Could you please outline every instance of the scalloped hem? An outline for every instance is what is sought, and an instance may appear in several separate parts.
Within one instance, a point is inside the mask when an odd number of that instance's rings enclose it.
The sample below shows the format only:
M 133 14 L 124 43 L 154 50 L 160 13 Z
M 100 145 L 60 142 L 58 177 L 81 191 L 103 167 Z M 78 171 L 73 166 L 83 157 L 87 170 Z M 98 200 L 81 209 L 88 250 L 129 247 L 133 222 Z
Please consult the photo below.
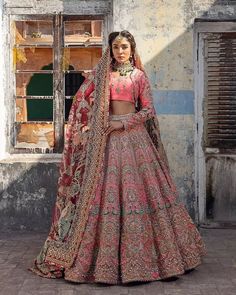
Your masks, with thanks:
M 103 284 L 116 285 L 123 285 L 134 282 L 150 282 L 159 281 L 172 277 L 178 276 L 187 275 L 186 271 L 194 269 L 198 266 L 202 264 L 202 261 L 200 261 L 194 265 L 187 268 L 184 268 L 182 272 L 176 272 L 170 273 L 166 275 L 157 277 L 158 278 L 140 278 L 138 277 L 126 280 L 118 281 L 98 280 L 100 279 L 90 280 L 82 280 L 70 278 L 63 278 L 67 281 L 69 281 L 75 283 L 79 283 L 94 284 L 99 283 Z

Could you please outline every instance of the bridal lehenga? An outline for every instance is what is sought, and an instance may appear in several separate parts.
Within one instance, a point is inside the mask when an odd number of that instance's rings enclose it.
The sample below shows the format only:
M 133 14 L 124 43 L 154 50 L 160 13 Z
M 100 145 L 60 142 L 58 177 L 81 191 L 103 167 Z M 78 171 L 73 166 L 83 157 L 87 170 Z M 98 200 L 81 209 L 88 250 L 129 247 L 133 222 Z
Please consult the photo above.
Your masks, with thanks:
M 110 51 L 108 47 L 97 67 L 84 82 L 77 93 L 70 112 L 62 163 L 61 164 L 57 195 L 50 232 L 39 254 L 30 270 L 43 277 L 52 278 L 64 277 L 67 281 L 80 282 L 100 282 L 114 284 L 136 281 L 152 281 L 180 275 L 200 264 L 202 256 L 206 254 L 206 247 L 195 225 L 184 206 L 178 199 L 177 191 L 169 171 L 168 163 L 161 140 L 157 118 L 153 105 L 149 82 L 146 73 L 136 67 L 132 72 L 133 90 L 138 112 L 124 115 L 109 115 L 110 87 Z M 121 120 L 124 124 L 124 130 L 113 131 L 107 136 L 104 131 L 110 120 Z M 123 92 L 130 87 L 122 80 Z

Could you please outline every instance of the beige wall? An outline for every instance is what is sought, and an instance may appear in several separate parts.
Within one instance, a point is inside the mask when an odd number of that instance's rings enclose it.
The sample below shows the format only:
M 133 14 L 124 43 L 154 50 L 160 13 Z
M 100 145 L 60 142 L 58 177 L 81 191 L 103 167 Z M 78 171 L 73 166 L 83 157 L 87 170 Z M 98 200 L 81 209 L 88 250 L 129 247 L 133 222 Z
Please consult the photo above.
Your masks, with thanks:
M 170 164 L 172 174 L 176 182 L 180 196 L 187 206 L 192 216 L 197 215 L 197 198 L 195 194 L 194 181 L 195 181 L 194 170 L 194 135 L 196 127 L 194 113 L 194 63 L 193 48 L 194 44 L 193 35 L 194 22 L 195 18 L 210 19 L 232 18 L 236 10 L 234 5 L 226 5 L 225 1 L 205 0 L 197 1 L 199 0 L 149 0 L 145 1 L 113 0 L 114 26 L 114 30 L 120 30 L 127 29 L 134 35 L 137 43 L 137 47 L 146 69 L 151 82 L 154 98 L 154 102 L 160 123 L 163 141 L 166 148 Z

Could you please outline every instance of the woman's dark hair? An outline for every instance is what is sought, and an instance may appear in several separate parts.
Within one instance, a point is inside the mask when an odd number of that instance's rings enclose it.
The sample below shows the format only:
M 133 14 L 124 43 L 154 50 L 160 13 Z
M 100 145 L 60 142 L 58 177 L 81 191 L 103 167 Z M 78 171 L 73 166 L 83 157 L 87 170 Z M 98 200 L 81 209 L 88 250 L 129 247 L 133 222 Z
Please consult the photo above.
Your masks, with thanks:
M 134 37 L 129 31 L 125 30 L 122 31 L 118 32 L 113 32 L 109 34 L 108 41 L 110 48 L 110 53 L 111 57 L 113 57 L 112 46 L 112 44 L 116 37 L 120 34 L 120 36 L 125 37 L 128 41 L 129 42 L 131 47 L 131 52 L 133 56 L 135 51 L 136 45 L 136 43 Z

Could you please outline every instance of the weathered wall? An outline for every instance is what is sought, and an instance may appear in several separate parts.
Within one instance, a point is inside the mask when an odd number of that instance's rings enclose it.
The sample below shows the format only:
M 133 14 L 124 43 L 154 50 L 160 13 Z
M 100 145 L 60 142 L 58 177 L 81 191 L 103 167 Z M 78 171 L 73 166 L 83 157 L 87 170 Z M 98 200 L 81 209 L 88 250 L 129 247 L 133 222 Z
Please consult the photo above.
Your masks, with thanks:
M 132 1 L 122 0 L 113 0 L 114 22 L 114 30 L 128 29 L 135 35 L 137 43 L 137 47 L 149 76 L 151 80 L 155 106 L 160 123 L 162 136 L 170 162 L 171 171 L 177 185 L 180 197 L 186 205 L 192 217 L 197 221 L 197 201 L 194 190 L 194 131 L 195 127 L 194 112 L 194 75 L 193 52 L 193 26 L 195 18 L 212 19 L 230 19 L 234 17 L 236 9 L 235 8 L 236 1 L 190 0 L 163 0 Z
M 103 14 L 107 11 L 109 6 L 108 3 L 112 2 L 109 0 L 95 0 L 97 1 L 91 0 L 54 0 L 50 1 L 46 0 L 5 0 L 4 5 L 7 13 L 16 14 L 37 14 L 35 13 L 44 14 L 62 13 L 69 14 L 87 15 L 94 14 Z
M 9 115 L 12 111 L 10 101 L 9 89 L 12 87 L 9 63 L 11 53 L 9 50 L 10 30 L 10 16 L 29 14 L 53 14 L 58 13 L 82 15 L 101 15 L 105 16 L 105 32 L 111 30 L 112 0 L 101 1 L 91 0 L 87 1 L 67 0 L 68 1 L 56 0 L 49 1 L 47 0 L 0 0 L 0 65 L 1 65 L 0 78 L 0 160 L 0 230 L 4 231 L 17 230 L 28 230 L 47 231 L 51 223 L 52 211 L 56 196 L 57 188 L 58 171 L 61 155 L 54 154 L 50 155 L 9 155 L 8 141 L 11 130 L 9 123 Z
M 43 231 L 49 228 L 51 221 L 52 211 L 56 196 L 56 190 L 58 174 L 58 160 L 50 158 L 49 161 L 40 159 L 40 156 L 34 157 L 31 158 L 24 161 L 22 157 L 12 159 L 11 161 L 7 160 L 0 163 L 0 192 L 0 219 L 1 229 L 5 231 L 12 230 L 28 230 Z
M 5 82 L 4 59 L 4 45 L 3 20 L 3 0 L 0 0 L 0 68 L 2 69 L 0 72 L 0 127 L 0 136 L 1 140 L 0 149 L 0 157 L 1 159 L 4 155 L 4 150 L 6 139 L 5 130 L 4 125 L 5 127 L 5 117 L 4 98 L 4 86 Z
M 11 111 L 8 106 L 8 102 L 4 100 L 8 91 L 6 79 L 8 72 L 7 63 L 9 59 L 7 52 L 8 16 L 12 14 L 34 14 L 62 12 L 66 14 L 100 14 L 105 12 L 109 15 L 106 25 L 109 32 L 114 24 L 114 30 L 128 29 L 133 33 L 136 39 L 138 48 L 152 85 L 155 105 L 160 123 L 163 141 L 168 153 L 172 174 L 176 182 L 181 198 L 185 203 L 193 219 L 197 222 L 197 201 L 194 191 L 194 96 L 193 83 L 194 79 L 193 62 L 193 22 L 196 17 L 208 19 L 227 19 L 234 18 L 236 10 L 234 5 L 236 1 L 190 0 L 144 0 L 87 1 L 69 0 L 65 1 L 57 0 L 48 1 L 44 0 L 5 0 L 4 5 L 3 34 L 0 38 L 0 51 L 5 45 L 5 53 L 1 52 L 0 62 L 5 58 L 5 68 L 1 67 L 0 75 L 4 76 L 0 83 L 0 133 L 1 137 L 0 150 L 0 157 L 6 157 L 7 153 L 6 146 L 4 142 L 8 135 L 9 130 L 5 127 L 7 121 L 3 116 Z M 42 158 L 31 159 L 25 158 L 2 161 L 0 167 L 0 224 L 3 229 L 47 229 L 50 225 L 52 205 L 55 199 L 59 160 L 55 160 L 53 156 L 46 162 Z

